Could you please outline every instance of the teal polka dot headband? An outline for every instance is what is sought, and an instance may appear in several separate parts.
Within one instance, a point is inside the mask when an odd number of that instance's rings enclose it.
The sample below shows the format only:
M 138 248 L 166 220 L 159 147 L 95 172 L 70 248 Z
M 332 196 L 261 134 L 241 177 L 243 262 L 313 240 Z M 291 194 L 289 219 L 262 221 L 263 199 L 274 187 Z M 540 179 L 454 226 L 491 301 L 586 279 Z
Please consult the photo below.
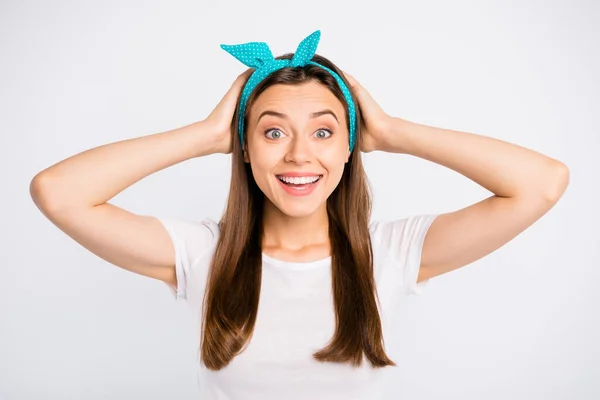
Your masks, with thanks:
M 257 85 L 269 75 L 275 71 L 287 67 L 292 67 L 303 66 L 310 64 L 318 66 L 329 72 L 336 80 L 342 91 L 348 106 L 350 124 L 349 137 L 350 151 L 352 151 L 355 142 L 356 120 L 356 115 L 354 103 L 349 90 L 339 75 L 332 70 L 322 65 L 311 61 L 316 51 L 320 37 L 320 30 L 317 30 L 301 41 L 292 59 L 284 59 L 276 60 L 267 44 L 263 42 L 252 42 L 235 45 L 228 45 L 220 44 L 221 48 L 226 51 L 247 66 L 256 69 L 252 74 L 246 84 L 242 92 L 240 103 L 239 116 L 239 131 L 240 139 L 243 148 L 244 132 L 244 114 L 248 99 L 250 95 Z

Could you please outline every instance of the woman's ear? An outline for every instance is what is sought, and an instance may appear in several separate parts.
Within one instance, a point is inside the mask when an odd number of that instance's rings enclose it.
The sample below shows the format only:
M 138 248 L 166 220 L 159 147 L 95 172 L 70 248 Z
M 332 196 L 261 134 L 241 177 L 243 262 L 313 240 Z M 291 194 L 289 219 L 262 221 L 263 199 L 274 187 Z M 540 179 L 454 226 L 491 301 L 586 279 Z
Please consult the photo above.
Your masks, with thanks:
M 247 150 L 246 151 L 246 146 L 244 146 L 243 151 L 243 156 L 244 160 L 246 163 L 250 163 L 250 162 Z

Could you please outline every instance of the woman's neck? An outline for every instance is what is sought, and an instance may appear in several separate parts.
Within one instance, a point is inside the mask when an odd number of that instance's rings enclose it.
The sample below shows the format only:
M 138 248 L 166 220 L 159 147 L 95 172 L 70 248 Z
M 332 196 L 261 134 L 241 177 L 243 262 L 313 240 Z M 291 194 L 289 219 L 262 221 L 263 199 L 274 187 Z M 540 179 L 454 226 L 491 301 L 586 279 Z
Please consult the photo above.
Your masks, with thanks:
M 264 252 L 270 255 L 277 253 L 284 254 L 294 254 L 313 253 L 314 257 L 320 258 L 327 257 L 330 251 L 329 236 L 328 230 L 329 226 L 326 203 L 311 215 L 300 217 L 293 217 L 285 214 L 271 203 L 266 198 L 263 213 L 263 238 L 262 247 Z

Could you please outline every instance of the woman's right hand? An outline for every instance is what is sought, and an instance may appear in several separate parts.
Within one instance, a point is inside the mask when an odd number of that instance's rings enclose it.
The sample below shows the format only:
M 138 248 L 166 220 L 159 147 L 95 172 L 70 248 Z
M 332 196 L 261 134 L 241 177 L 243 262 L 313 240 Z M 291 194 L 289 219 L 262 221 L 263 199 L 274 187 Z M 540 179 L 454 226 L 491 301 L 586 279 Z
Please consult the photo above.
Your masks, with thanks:
M 233 118 L 238 99 L 244 85 L 247 81 L 254 69 L 249 69 L 239 75 L 223 98 L 204 121 L 211 127 L 211 130 L 218 139 L 219 143 L 217 153 L 231 154 L 232 150 L 232 142 L 233 138 L 232 125 Z

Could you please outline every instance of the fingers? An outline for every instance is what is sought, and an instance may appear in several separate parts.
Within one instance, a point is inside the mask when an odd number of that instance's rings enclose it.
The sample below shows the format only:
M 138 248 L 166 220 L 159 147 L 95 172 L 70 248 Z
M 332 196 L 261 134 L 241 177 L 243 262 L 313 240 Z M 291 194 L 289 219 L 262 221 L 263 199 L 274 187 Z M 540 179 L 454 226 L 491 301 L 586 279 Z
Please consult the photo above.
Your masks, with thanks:
M 352 86 L 357 88 L 360 86 L 356 79 L 354 78 L 348 73 L 344 71 L 341 72 L 345 75 L 344 76 Z
M 249 69 L 239 75 L 232 84 L 230 88 L 226 94 L 225 97 L 229 98 L 230 97 L 232 101 L 236 101 L 238 96 L 242 89 L 249 76 L 255 70 Z
M 241 85 L 242 84 L 247 80 L 254 70 L 255 69 L 249 69 L 245 71 L 238 76 L 235 82 Z

